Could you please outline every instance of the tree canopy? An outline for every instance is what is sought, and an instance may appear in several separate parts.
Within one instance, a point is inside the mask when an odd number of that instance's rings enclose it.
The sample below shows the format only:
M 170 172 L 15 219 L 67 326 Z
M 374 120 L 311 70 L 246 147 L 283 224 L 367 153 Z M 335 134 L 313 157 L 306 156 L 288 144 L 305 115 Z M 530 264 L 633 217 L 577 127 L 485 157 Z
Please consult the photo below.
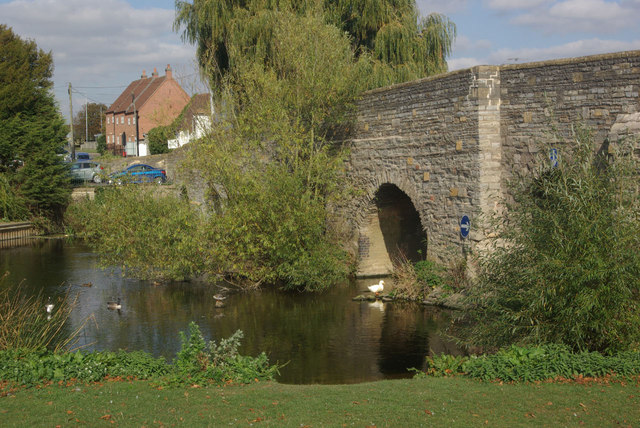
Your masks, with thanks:
M 103 114 L 107 109 L 106 104 L 90 102 L 82 106 L 81 110 L 77 112 L 74 118 L 74 135 L 77 141 L 85 142 L 88 136 L 88 141 L 93 141 L 96 134 L 104 134 L 104 118 Z
M 0 172 L 4 186 L 5 201 L 11 200 L 22 207 L 17 210 L 3 209 L 0 216 L 10 219 L 18 213 L 24 218 L 26 209 L 34 216 L 58 217 L 67 203 L 70 191 L 67 169 L 56 154 L 61 151 L 65 143 L 67 130 L 51 92 L 53 68 L 52 55 L 39 49 L 34 41 L 20 39 L 8 26 L 0 25 Z
M 192 2 L 177 0 L 174 29 L 182 32 L 183 40 L 197 46 L 198 61 L 216 88 L 236 61 L 247 57 L 255 61 L 270 62 L 275 48 L 273 41 L 274 29 L 281 12 L 288 11 L 299 15 L 312 14 L 321 16 L 325 23 L 332 25 L 347 33 L 356 56 L 369 56 L 374 66 L 371 71 L 370 87 L 404 81 L 446 71 L 446 57 L 450 54 L 456 31 L 455 25 L 444 16 L 435 13 L 421 19 L 414 0 L 310 0 L 304 1 L 282 0 L 196 0 Z

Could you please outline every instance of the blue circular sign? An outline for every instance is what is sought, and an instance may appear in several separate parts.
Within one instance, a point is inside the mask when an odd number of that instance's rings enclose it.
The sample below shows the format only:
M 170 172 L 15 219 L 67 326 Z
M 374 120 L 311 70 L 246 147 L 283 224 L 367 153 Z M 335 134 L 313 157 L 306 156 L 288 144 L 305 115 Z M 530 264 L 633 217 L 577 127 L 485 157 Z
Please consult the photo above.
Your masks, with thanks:
M 470 229 L 470 220 L 468 216 L 464 215 L 461 220 L 460 223 L 460 234 L 462 238 L 464 238 L 468 237 Z
M 558 168 L 558 152 L 556 148 L 551 148 L 553 149 L 550 149 L 549 157 L 551 162 L 552 167 L 556 168 L 557 166 Z

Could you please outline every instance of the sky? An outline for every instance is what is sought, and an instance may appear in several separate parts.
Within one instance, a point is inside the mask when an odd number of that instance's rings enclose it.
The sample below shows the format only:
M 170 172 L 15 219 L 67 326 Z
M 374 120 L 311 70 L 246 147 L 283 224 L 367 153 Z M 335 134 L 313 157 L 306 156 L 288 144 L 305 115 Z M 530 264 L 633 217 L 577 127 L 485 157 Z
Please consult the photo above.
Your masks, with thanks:
M 195 58 L 195 47 L 182 42 L 180 35 L 172 30 L 174 15 L 174 0 L 0 0 L 0 24 L 8 25 L 20 37 L 34 40 L 41 49 L 52 52 L 54 60 L 54 93 L 64 116 L 69 117 L 68 84 L 72 83 L 74 116 L 86 102 L 100 102 L 109 106 L 131 81 L 138 79 L 144 69 L 149 76 L 155 67 L 162 76 L 170 63 L 174 75 L 189 94 L 207 91 L 199 81 Z M 435 12 L 444 14 L 457 25 L 457 37 L 448 64 L 451 71 L 479 65 L 501 65 L 640 49 L 640 0 L 417 0 L 422 15 Z

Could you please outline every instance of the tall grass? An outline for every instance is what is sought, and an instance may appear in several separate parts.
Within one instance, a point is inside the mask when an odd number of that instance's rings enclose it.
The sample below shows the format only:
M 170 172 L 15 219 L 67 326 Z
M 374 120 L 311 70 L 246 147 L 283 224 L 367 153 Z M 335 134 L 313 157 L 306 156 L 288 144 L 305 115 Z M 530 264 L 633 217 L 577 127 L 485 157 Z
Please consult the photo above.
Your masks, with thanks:
M 48 348 L 56 351 L 61 350 L 73 345 L 78 331 L 69 331 L 66 326 L 70 315 L 77 302 L 77 297 L 72 297 L 67 293 L 52 301 L 54 308 L 50 314 L 45 309 L 46 300 L 42 294 L 31 295 L 24 290 L 23 283 L 10 283 L 7 279 L 7 272 L 0 279 L 0 350 L 19 349 L 17 348 L 34 349 Z

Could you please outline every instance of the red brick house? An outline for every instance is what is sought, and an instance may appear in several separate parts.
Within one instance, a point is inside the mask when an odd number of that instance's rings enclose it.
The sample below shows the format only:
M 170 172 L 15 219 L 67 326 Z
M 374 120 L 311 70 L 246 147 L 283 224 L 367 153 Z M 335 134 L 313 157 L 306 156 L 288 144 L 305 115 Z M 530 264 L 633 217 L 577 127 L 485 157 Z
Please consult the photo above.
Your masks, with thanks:
M 171 68 L 168 64 L 164 76 L 159 77 L 156 68 L 149 78 L 144 70 L 141 78 L 130 83 L 127 87 L 105 113 L 106 119 L 106 131 L 107 147 L 110 152 L 117 155 L 146 155 L 145 145 L 140 146 L 146 135 L 150 130 L 158 126 L 165 126 L 171 124 L 189 102 L 190 97 L 173 78 Z

